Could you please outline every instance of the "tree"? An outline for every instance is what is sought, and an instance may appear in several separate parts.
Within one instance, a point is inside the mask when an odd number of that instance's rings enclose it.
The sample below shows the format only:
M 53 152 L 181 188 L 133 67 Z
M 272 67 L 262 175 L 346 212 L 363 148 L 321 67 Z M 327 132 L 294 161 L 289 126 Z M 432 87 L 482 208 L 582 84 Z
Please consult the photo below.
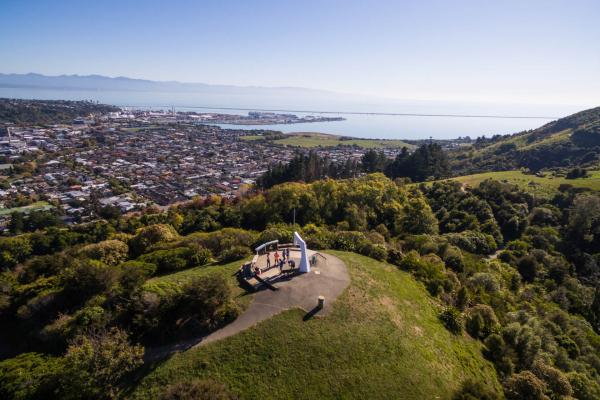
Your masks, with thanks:
M 517 374 L 513 374 L 507 381 L 505 385 L 505 395 L 508 400 L 548 400 L 548 398 L 545 394 L 546 387 L 543 381 L 538 378 L 530 371 L 523 371 Z
M 9 225 L 9 231 L 13 234 L 18 234 L 23 232 L 25 226 L 24 225 L 24 221 L 23 214 L 19 212 L 13 212 L 11 215 L 11 219 Z
M 54 397 L 54 392 L 57 388 L 57 378 L 64 367 L 64 363 L 61 358 L 44 355 L 37 353 L 23 353 L 13 358 L 5 360 L 0 362 L 0 397 L 4 399 L 45 399 Z
M 171 225 L 165 224 L 155 224 L 140 229 L 132 239 L 129 244 L 130 246 L 130 250 L 134 256 L 142 254 L 152 245 L 161 242 L 170 242 L 176 240 L 179 236 L 176 230 Z
M 404 211 L 404 216 L 400 219 L 400 224 L 402 232 L 410 234 L 435 234 L 438 230 L 438 222 L 430 207 L 422 197 L 413 197 L 408 203 Z
M 133 345 L 129 342 L 127 334 L 121 330 L 114 328 L 108 331 L 79 336 L 69 345 L 65 358 L 66 366 L 61 381 L 61 397 L 68 399 L 77 399 L 81 398 L 96 399 L 111 399 L 116 397 L 118 392 L 118 385 L 124 376 L 142 365 L 143 361 L 144 347 L 137 345 Z
M 475 338 L 484 339 L 492 333 L 500 325 L 494 311 L 490 306 L 483 304 L 478 304 L 467 310 L 466 328 L 470 335 Z
M 600 331 L 600 287 L 599 287 L 595 290 L 593 302 L 590 307 L 590 311 L 592 324 L 596 330 L 596 331 Z
M 450 176 L 450 170 L 448 160 L 446 154 L 438 144 L 432 143 L 428 144 L 424 144 L 411 154 L 404 148 L 392 163 L 388 165 L 385 171 L 387 176 L 393 179 L 399 177 L 408 177 L 417 182 L 432 179 L 440 179 Z
M 382 151 L 377 151 L 373 149 L 370 149 L 364 153 L 361 159 L 362 167 L 363 171 L 368 172 L 366 173 L 383 172 L 388 164 L 388 159 Z
M 119 240 L 108 240 L 97 243 L 88 245 L 81 249 L 80 254 L 86 257 L 98 260 L 108 265 L 117 265 L 127 259 L 129 249 L 126 243 Z
M 440 313 L 439 318 L 447 329 L 454 334 L 458 335 L 458 334 L 462 333 L 463 327 L 462 316 L 459 310 L 455 308 L 451 307 L 447 307 L 445 310 Z
M 226 280 L 220 275 L 212 274 L 204 277 L 194 279 L 184 286 L 181 307 L 183 314 L 185 318 L 194 319 L 197 324 L 202 328 L 209 328 L 220 322 L 217 316 L 218 310 L 231 301 L 231 289 Z
M 118 271 L 97 260 L 78 260 L 76 265 L 63 272 L 64 291 L 70 297 L 72 301 L 77 302 L 92 297 L 93 295 L 107 291 L 117 280 Z
M 533 282 L 536 277 L 537 277 L 539 268 L 537 260 L 532 255 L 526 255 L 519 260 L 517 264 L 518 270 L 522 277 L 524 281 L 529 282 Z
M 549 391 L 555 396 L 570 397 L 573 393 L 573 391 L 569 381 L 566 375 L 558 369 L 546 364 L 540 360 L 537 360 L 532 367 L 532 372 L 540 379 L 545 382 Z

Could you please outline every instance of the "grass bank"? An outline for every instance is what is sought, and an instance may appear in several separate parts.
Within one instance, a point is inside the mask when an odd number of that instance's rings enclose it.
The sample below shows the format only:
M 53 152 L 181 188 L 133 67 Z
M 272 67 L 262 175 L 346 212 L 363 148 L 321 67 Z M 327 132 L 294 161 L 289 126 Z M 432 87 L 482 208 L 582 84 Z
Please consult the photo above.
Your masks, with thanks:
M 498 385 L 493 367 L 481 357 L 479 343 L 467 338 L 453 336 L 439 323 L 437 306 L 422 286 L 409 275 L 390 265 L 356 254 L 330 251 L 346 263 L 352 280 L 351 284 L 336 302 L 332 313 L 322 318 L 303 319 L 305 313 L 298 309 L 286 311 L 240 334 L 209 345 L 174 355 L 142 379 L 130 396 L 137 399 L 155 398 L 168 384 L 200 377 L 210 377 L 221 382 L 243 399 L 283 398 L 312 399 L 336 398 L 377 399 L 401 398 L 406 399 L 448 399 L 464 379 L 471 377 Z
M 462 176 L 451 179 L 473 187 L 477 186 L 483 181 L 487 179 L 492 179 L 517 185 L 522 189 L 538 196 L 549 197 L 558 192 L 558 189 L 561 184 L 568 184 L 580 188 L 587 188 L 593 190 L 600 190 L 600 171 L 592 171 L 587 178 L 567 179 L 563 177 L 555 177 L 549 174 L 545 176 L 539 176 L 527 174 L 517 170 L 505 171 L 491 172 Z

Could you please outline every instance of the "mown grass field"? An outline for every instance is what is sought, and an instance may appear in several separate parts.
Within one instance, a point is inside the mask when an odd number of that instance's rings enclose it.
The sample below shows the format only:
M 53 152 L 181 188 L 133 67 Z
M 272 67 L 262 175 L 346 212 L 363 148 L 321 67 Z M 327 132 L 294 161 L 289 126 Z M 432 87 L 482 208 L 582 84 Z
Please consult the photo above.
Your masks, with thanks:
M 526 174 L 517 170 L 511 171 L 503 171 L 483 173 L 450 178 L 472 187 L 476 187 L 483 181 L 490 178 L 496 180 L 506 182 L 517 185 L 522 189 L 535 195 L 544 197 L 548 197 L 557 193 L 558 189 L 561 184 L 568 184 L 580 188 L 587 188 L 593 190 L 600 190 L 600 171 L 591 171 L 588 177 L 575 179 L 567 179 L 563 177 L 554 177 L 549 174 L 543 177 Z
M 415 147 L 400 140 L 366 139 L 358 139 L 340 140 L 342 136 L 311 132 L 287 133 L 285 138 L 273 141 L 278 144 L 296 147 L 310 148 L 319 147 L 334 147 L 340 145 L 356 145 L 363 148 L 399 148 L 404 147 L 411 148 Z M 248 140 L 257 140 L 262 138 L 262 136 L 245 136 L 241 139 Z
M 27 206 L 10 208 L 4 208 L 0 209 L 0 216 L 3 216 L 8 215 L 14 212 L 27 212 L 36 210 L 43 209 L 50 206 L 49 202 L 43 201 L 38 201 Z
M 367 399 L 449 399 L 464 379 L 471 377 L 499 386 L 492 366 L 482 358 L 478 342 L 467 338 L 454 336 L 447 331 L 437 319 L 438 307 L 423 287 L 409 275 L 392 266 L 357 254 L 331 251 L 348 265 L 352 283 L 336 302 L 332 314 L 303 321 L 305 313 L 298 309 L 286 311 L 230 338 L 174 355 L 145 376 L 129 394 L 134 399 L 156 398 L 170 383 L 190 380 L 197 377 L 210 377 L 224 384 L 242 399 Z

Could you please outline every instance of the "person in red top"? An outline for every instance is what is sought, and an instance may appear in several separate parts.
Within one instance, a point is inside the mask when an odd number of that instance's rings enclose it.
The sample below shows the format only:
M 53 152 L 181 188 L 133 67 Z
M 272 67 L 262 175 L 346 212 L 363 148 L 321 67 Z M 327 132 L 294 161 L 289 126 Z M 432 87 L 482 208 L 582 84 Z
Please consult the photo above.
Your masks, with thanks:
M 274 255 L 275 265 L 278 265 L 279 259 L 280 257 L 278 251 L 275 251 Z

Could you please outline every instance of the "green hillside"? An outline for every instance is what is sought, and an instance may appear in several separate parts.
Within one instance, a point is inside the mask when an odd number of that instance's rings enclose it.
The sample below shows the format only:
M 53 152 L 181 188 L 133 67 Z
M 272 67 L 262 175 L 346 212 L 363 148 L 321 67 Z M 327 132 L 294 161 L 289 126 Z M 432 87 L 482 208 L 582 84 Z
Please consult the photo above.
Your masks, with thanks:
M 496 136 L 485 139 L 479 138 L 473 145 L 450 152 L 453 169 L 460 174 L 466 174 L 476 172 L 517 169 L 523 167 L 535 170 L 550 168 L 597 165 L 600 158 L 599 150 L 600 142 L 600 107 L 587 110 L 551 122 L 537 129 L 508 136 Z
M 567 179 L 564 177 L 547 174 L 541 176 L 530 174 L 526 174 L 518 170 L 505 171 L 489 172 L 461 176 L 450 179 L 460 182 L 471 187 L 476 187 L 483 181 L 487 179 L 492 179 L 513 184 L 518 186 L 522 190 L 540 197 L 550 197 L 557 193 L 562 185 L 569 185 L 575 188 L 582 188 L 596 191 L 600 190 L 600 171 L 591 171 L 587 177 L 574 179 Z
M 237 335 L 203 347 L 192 349 L 176 355 L 157 367 L 141 380 L 131 395 L 135 399 L 155 398 L 170 384 L 198 377 L 211 377 L 226 385 L 230 390 L 244 399 L 291 398 L 319 399 L 326 398 L 357 398 L 448 399 L 465 379 L 472 377 L 499 387 L 494 369 L 481 355 L 479 342 L 463 337 L 457 337 L 448 332 L 437 319 L 439 308 L 423 287 L 408 274 L 390 265 L 351 253 L 331 251 L 347 264 L 352 281 L 351 285 L 337 301 L 333 312 L 325 317 L 303 321 L 304 311 L 290 310 Z

